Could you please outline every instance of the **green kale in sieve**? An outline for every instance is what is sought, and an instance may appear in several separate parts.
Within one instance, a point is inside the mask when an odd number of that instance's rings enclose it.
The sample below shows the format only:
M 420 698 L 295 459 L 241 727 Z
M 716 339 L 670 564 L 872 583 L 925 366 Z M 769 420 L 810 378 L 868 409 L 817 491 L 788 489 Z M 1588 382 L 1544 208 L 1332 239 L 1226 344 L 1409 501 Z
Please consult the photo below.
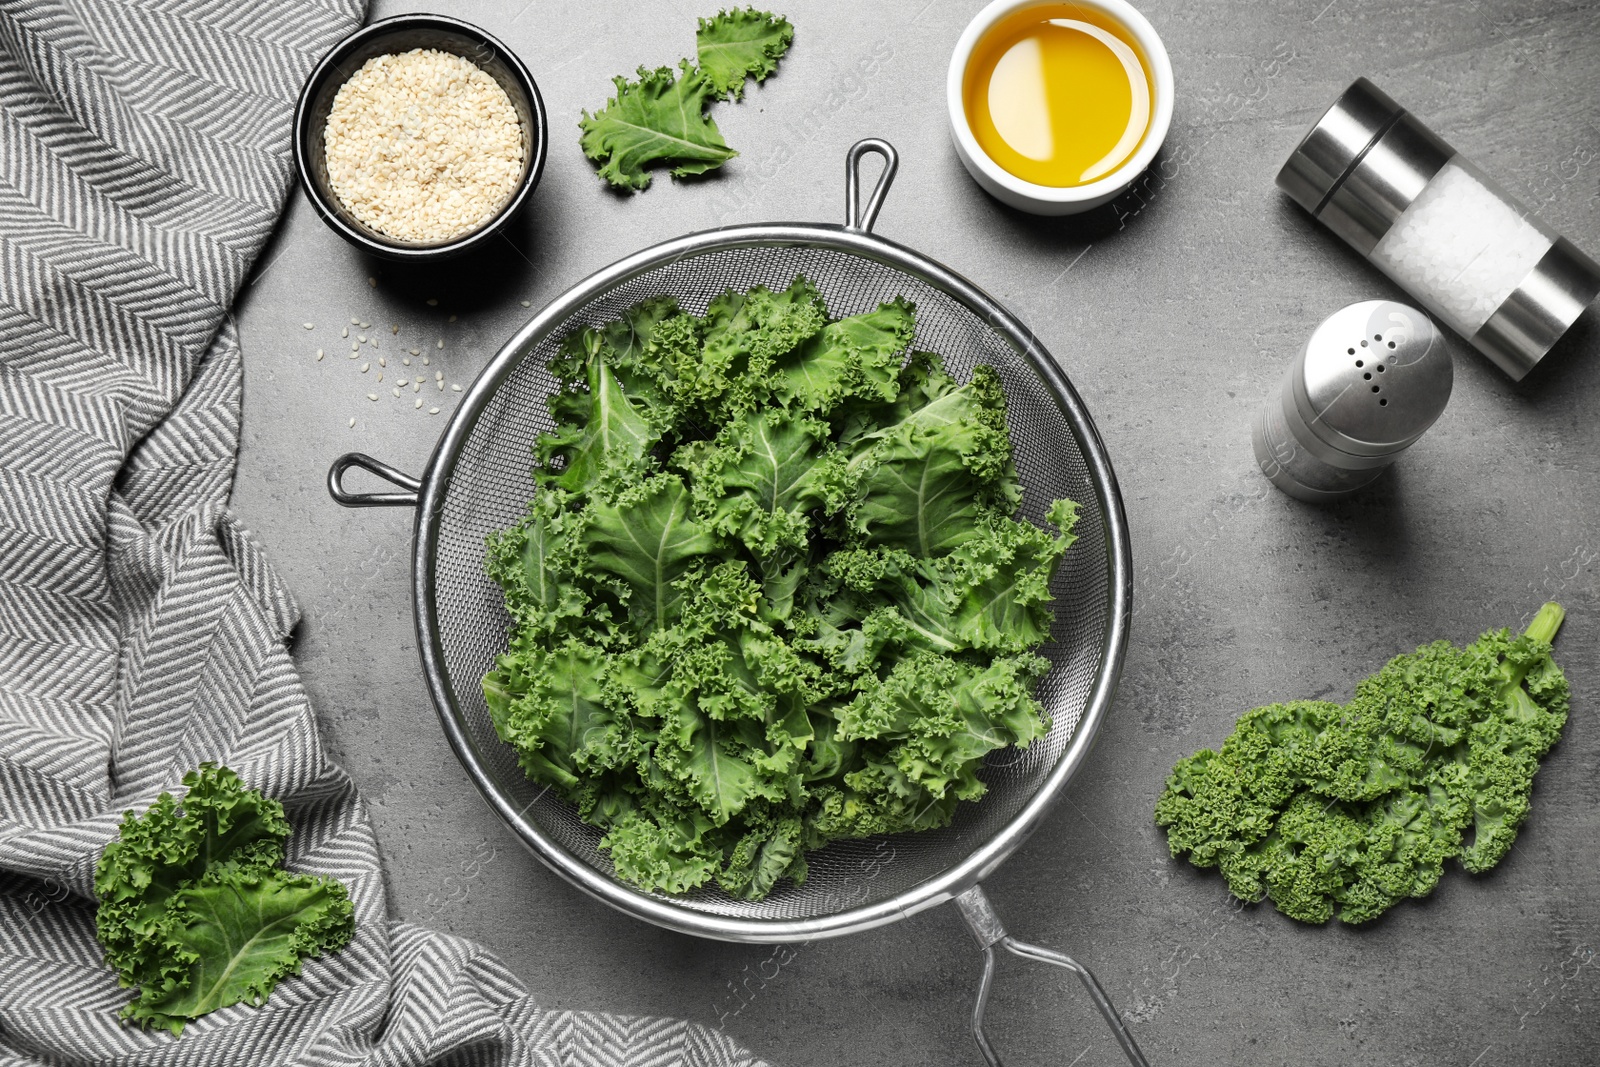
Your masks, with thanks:
M 713 882 L 732 895 L 759 900 L 782 878 L 805 879 L 807 853 L 833 840 L 947 825 L 957 803 L 984 795 L 977 772 L 987 753 L 1040 738 L 1048 728 L 1033 689 L 1049 663 L 1035 654 L 1051 628 L 1050 577 L 1072 542 L 1076 505 L 1061 499 L 1046 509 L 1055 533 L 1014 517 L 1021 499 L 998 375 L 983 365 L 962 385 L 929 353 L 906 354 L 915 332 L 914 307 L 901 299 L 837 320 L 803 277 L 784 290 L 726 291 L 696 315 L 663 296 L 632 307 L 616 321 L 568 335 L 550 366 L 562 386 L 548 403 L 557 428 L 537 443 L 536 493 L 523 522 L 490 538 L 487 562 L 512 618 L 508 646 L 482 684 L 495 727 L 533 778 L 559 791 L 597 828 L 620 877 L 645 889 L 678 893 Z

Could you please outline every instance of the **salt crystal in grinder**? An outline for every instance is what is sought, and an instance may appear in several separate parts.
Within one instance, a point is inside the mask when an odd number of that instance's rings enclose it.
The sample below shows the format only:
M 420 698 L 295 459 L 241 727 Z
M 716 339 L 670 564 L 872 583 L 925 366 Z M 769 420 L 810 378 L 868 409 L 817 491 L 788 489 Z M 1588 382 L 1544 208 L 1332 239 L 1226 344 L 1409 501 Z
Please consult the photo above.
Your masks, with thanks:
M 1366 301 L 1345 307 L 1322 321 L 1284 378 L 1281 389 L 1259 410 L 1253 429 L 1254 450 L 1263 473 L 1287 494 L 1312 503 L 1338 500 L 1373 481 L 1432 425 L 1447 404 L 1453 382 L 1453 365 L 1444 338 L 1427 316 L 1415 309 L 1392 301 Z
M 1544 223 L 1364 77 L 1353 83 L 1304 138 L 1277 176 L 1277 185 L 1513 379 L 1518 381 L 1539 361 L 1600 292 L 1600 266 Z

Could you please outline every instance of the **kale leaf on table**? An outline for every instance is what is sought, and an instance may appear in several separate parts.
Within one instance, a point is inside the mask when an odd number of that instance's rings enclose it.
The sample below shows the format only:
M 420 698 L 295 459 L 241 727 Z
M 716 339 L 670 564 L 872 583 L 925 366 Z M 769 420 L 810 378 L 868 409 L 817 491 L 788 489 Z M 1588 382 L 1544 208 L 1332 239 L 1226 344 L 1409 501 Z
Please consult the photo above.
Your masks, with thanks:
M 915 333 L 915 308 L 902 299 L 835 321 L 815 288 L 801 277 L 785 290 L 726 291 L 697 316 L 665 296 L 634 305 L 616 321 L 569 335 L 550 365 L 561 386 L 548 403 L 556 428 L 538 439 L 535 495 L 521 524 L 491 537 L 487 562 L 512 618 L 508 647 L 483 682 L 493 722 L 532 777 L 557 789 L 597 828 L 620 877 L 643 888 L 678 893 L 713 882 L 733 895 L 759 900 L 782 878 L 805 879 L 807 853 L 833 840 L 947 825 L 957 803 L 984 795 L 977 772 L 988 752 L 1037 740 L 1049 727 L 1033 690 L 1049 663 L 1035 654 L 1051 630 L 1050 578 L 1073 540 L 1075 505 L 1063 499 L 1044 509 L 1056 533 L 1015 518 L 1021 499 L 997 372 L 981 365 L 963 385 L 929 353 L 907 354 Z
M 699 19 L 697 33 L 697 62 L 716 91 L 727 98 L 738 100 L 742 95 L 746 79 L 752 76 L 759 83 L 772 73 L 792 42 L 794 28 L 784 17 L 748 8 L 724 11 L 710 19 Z
M 181 802 L 165 791 L 143 815 L 125 814 L 118 839 L 106 845 L 96 872 L 95 889 L 100 899 L 95 925 L 109 965 L 117 970 L 123 987 L 139 986 L 138 996 L 123 1010 L 124 1019 L 181 1033 L 186 1022 L 235 1003 L 262 1004 L 282 978 L 299 972 L 303 958 L 341 950 L 354 934 L 353 910 L 345 886 L 335 879 L 287 872 L 282 867 L 290 827 L 281 803 L 245 786 L 231 769 L 206 763 L 183 778 L 188 790 Z
M 652 166 L 666 165 L 674 178 L 708 173 L 739 153 L 729 147 L 706 109 L 715 99 L 740 99 L 749 76 L 761 82 L 774 71 L 793 39 L 794 28 L 784 17 L 749 8 L 724 11 L 709 19 L 698 20 L 696 64 L 684 58 L 677 67 L 639 68 L 637 82 L 615 76 L 616 95 L 592 115 L 582 111 L 580 144 L 586 156 L 597 164 L 598 175 L 615 188 L 639 191 L 650 186 Z
M 704 73 L 684 60 L 676 77 L 671 67 L 639 68 L 637 81 L 615 77 L 616 95 L 591 117 L 586 111 L 580 121 L 582 149 L 587 157 L 599 163 L 598 174 L 615 187 L 639 190 L 646 188 L 652 180 L 647 167 L 665 161 L 674 177 L 685 177 L 713 170 L 738 154 L 725 141 L 713 120 L 704 111 L 717 92 Z
M 1463 649 L 1442 640 L 1396 658 L 1358 686 L 1351 702 L 1297 701 L 1255 708 L 1242 717 L 1219 751 L 1203 749 L 1177 763 L 1154 810 L 1175 858 L 1186 854 L 1197 867 L 1219 867 L 1233 895 L 1252 902 L 1266 896 L 1284 913 L 1305 922 L 1366 922 L 1405 899 L 1430 894 L 1451 857 L 1473 873 L 1489 870 L 1507 854 L 1527 814 L 1539 760 L 1558 741 L 1570 701 L 1566 679 L 1551 657 L 1551 644 L 1565 616 L 1559 604 L 1545 604 L 1521 636 L 1494 630 Z

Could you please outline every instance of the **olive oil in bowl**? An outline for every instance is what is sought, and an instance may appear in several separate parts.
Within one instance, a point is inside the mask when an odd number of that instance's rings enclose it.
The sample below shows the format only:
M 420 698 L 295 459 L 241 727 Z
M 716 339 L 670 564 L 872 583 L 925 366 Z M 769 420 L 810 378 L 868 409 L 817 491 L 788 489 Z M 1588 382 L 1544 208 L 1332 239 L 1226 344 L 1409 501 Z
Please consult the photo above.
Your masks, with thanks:
M 1111 174 L 1136 154 L 1147 135 L 1156 103 L 1148 64 L 1130 30 L 1091 5 L 1045 3 L 1024 8 L 998 21 L 975 43 L 963 77 L 963 105 L 975 141 L 994 163 L 1019 179 L 1040 186 L 1063 188 L 1087 185 Z

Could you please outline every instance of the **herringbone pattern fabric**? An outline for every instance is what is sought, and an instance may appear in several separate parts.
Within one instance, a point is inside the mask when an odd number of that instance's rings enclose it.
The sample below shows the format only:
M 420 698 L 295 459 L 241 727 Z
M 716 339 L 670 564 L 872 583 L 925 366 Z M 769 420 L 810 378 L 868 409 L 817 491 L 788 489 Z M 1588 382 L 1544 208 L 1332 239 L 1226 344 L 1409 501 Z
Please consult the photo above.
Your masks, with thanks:
M 213 1064 L 745 1065 L 754 1061 L 719 1035 L 686 1022 L 541 1011 L 525 989 L 480 946 L 388 920 L 375 838 L 352 782 L 323 755 L 311 709 L 284 644 L 298 611 L 258 546 L 227 511 L 238 436 L 242 354 L 224 312 L 277 217 L 289 179 L 289 126 L 294 95 L 316 57 L 361 20 L 362 0 L 10 0 L 0 3 L 0 1065 L 140 1063 L 149 1067 Z M 349 948 L 281 984 L 265 1008 L 228 1008 L 191 1025 L 180 1038 L 128 1028 L 116 1016 L 129 997 L 104 965 L 93 932 L 93 871 L 124 810 L 143 807 L 205 759 L 223 762 L 285 804 L 294 825 L 289 866 L 341 878 L 355 901 L 359 931 Z

